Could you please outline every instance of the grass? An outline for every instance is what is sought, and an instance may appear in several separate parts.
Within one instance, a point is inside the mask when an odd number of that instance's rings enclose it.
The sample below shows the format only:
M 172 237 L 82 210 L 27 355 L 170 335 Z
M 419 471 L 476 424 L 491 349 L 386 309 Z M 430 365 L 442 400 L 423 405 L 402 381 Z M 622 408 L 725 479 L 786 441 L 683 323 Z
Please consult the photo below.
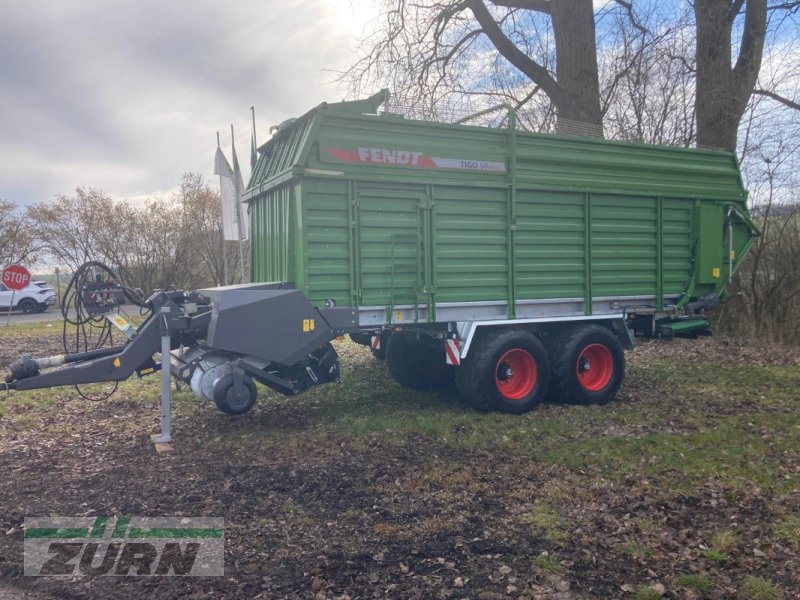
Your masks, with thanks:
M 317 387 L 295 398 L 285 398 L 260 387 L 261 407 L 232 430 L 223 428 L 227 442 L 258 445 L 268 438 L 280 436 L 284 443 L 308 443 L 310 439 L 329 436 L 345 438 L 357 442 L 377 435 L 387 443 L 405 444 L 410 435 L 423 435 L 453 449 L 534 457 L 544 462 L 576 470 L 589 469 L 614 482 L 631 475 L 658 479 L 662 489 L 689 492 L 711 477 L 728 488 L 746 490 L 756 486 L 770 493 L 785 493 L 800 484 L 800 474 L 786 471 L 779 457 L 800 452 L 800 403 L 794 387 L 786 383 L 800 379 L 800 368 L 783 366 L 713 365 L 654 358 L 644 362 L 629 360 L 626 388 L 635 401 L 621 401 L 605 407 L 546 405 L 526 415 L 480 414 L 462 405 L 455 396 L 447 392 L 429 393 L 404 389 L 391 380 L 383 364 L 370 358 L 368 351 L 350 342 L 337 342 L 336 347 L 343 356 L 343 384 Z M 121 393 L 130 400 L 140 398 L 149 403 L 157 394 L 157 377 L 122 384 Z M 175 394 L 175 413 L 188 417 L 214 407 L 184 392 Z M 14 405 L 32 401 L 47 410 L 46 398 L 54 395 L 53 390 L 15 394 Z M 9 328 L 27 335 L 53 332 L 45 323 L 37 323 Z M 557 541 L 563 536 L 559 527 L 541 527 L 549 539 Z M 19 426 L 35 426 L 35 419 L 21 420 Z M 6 406 L 4 420 L 17 418 Z M 731 552 L 712 543 L 719 551 Z M 655 525 L 645 523 L 643 531 Z
M 19 323 L 14 321 L 15 317 L 18 313 L 12 313 L 11 323 L 6 327 L 7 312 L 0 311 L 0 338 L 6 339 L 31 338 L 46 338 L 54 335 L 60 337 L 62 332 L 63 322 L 61 318 L 60 308 L 56 307 L 51 307 L 47 313 L 50 320 L 44 321 L 29 322 Z M 135 313 L 131 315 L 123 315 L 127 321 L 138 326 L 144 321 L 143 317 Z
M 761 577 L 753 576 L 747 576 L 743 581 L 740 587 L 740 598 L 743 600 L 782 600 L 784 596 L 781 588 L 772 582 Z
M 648 533 L 654 531 L 659 527 L 656 521 L 648 517 L 643 517 L 636 520 L 637 526 L 642 533 Z
M 569 537 L 569 532 L 564 529 L 560 518 L 555 509 L 549 504 L 545 502 L 536 502 L 531 511 L 530 518 L 531 524 L 535 532 L 542 535 L 546 539 L 555 543 L 564 543 Z
M 53 335 L 61 335 L 62 327 L 62 322 L 59 318 L 59 312 L 55 309 L 51 309 L 53 320 L 29 323 L 13 323 L 13 315 L 11 325 L 6 326 L 6 313 L 0 311 L 0 337 L 7 339 L 12 339 L 24 337 L 42 338 L 49 337 Z
M 731 557 L 731 553 L 735 551 L 737 546 L 737 534 L 732 531 L 720 531 L 713 534 L 710 539 L 710 547 L 703 552 L 704 557 L 716 564 L 720 565 L 729 561 Z
M 730 554 L 719 550 L 715 548 L 710 548 L 704 551 L 704 556 L 709 560 L 717 564 L 723 564 L 730 560 L 731 556 Z
M 623 548 L 626 553 L 635 558 L 642 559 L 648 559 L 654 557 L 656 553 L 654 549 L 650 547 L 634 541 L 630 541 L 625 544 Z
M 373 445 L 407 448 L 418 443 L 444 456 L 496 457 L 507 465 L 535 465 L 548 473 L 545 483 L 529 489 L 526 479 L 509 480 L 509 507 L 517 500 L 521 509 L 511 520 L 534 537 L 548 541 L 567 557 L 569 545 L 592 533 L 587 514 L 562 508 L 592 495 L 594 484 L 618 496 L 670 499 L 695 494 L 711 480 L 733 505 L 759 487 L 767 501 L 798 490 L 800 475 L 792 463 L 800 452 L 800 397 L 797 392 L 800 367 L 705 364 L 701 361 L 629 355 L 627 379 L 619 400 L 606 406 L 545 405 L 526 415 L 482 414 L 465 407 L 449 392 L 423 393 L 402 388 L 389 378 L 386 366 L 349 341 L 334 344 L 342 356 L 342 384 L 321 386 L 296 397 L 284 397 L 259 386 L 260 402 L 252 413 L 238 418 L 225 417 L 208 401 L 198 399 L 185 389 L 172 395 L 176 429 L 224 452 L 229 449 L 252 461 L 269 461 L 271 448 L 296 448 L 310 456 L 339 446 L 373 452 Z M 145 439 L 158 423 L 159 376 L 124 381 L 110 403 L 114 414 L 96 418 L 96 404 L 77 397 L 70 388 L 11 393 L 0 407 L 0 441 L 6 432 L 32 431 L 43 438 L 76 437 L 99 433 Z M 736 532 L 725 530 L 731 522 L 720 521 L 697 534 L 709 546 L 698 561 L 699 566 L 726 565 L 714 571 L 715 580 L 695 573 L 677 576 L 674 583 L 702 594 L 738 586 L 744 600 L 782 599 L 782 589 L 767 579 L 737 575 L 732 557 L 740 549 Z M 671 558 L 659 538 L 671 526 L 665 514 L 631 511 L 631 529 L 615 539 L 616 551 L 628 562 L 648 560 L 647 566 L 659 572 Z M 412 476 L 386 484 L 411 496 L 466 490 L 477 496 L 490 495 L 489 485 L 456 458 L 435 466 L 424 464 L 424 477 Z M 441 514 L 417 519 L 413 524 L 378 521 L 367 511 L 349 508 L 339 518 L 363 526 L 382 539 L 423 537 L 438 529 L 456 527 Z M 790 514 L 762 524 L 767 535 L 796 546 L 800 543 L 800 516 Z M 39 323 L 8 328 L 23 337 L 60 335 L 60 328 Z M 542 553 L 533 560 L 540 572 L 562 574 L 567 570 L 556 554 Z M 280 515 L 296 525 L 318 518 L 299 504 L 286 503 Z M 661 598 L 660 590 L 642 586 L 634 593 L 637 599 Z M 191 464 L 191 458 L 179 452 L 172 460 Z
M 635 600 L 658 600 L 663 597 L 660 592 L 656 590 L 651 587 L 647 586 L 638 589 L 635 595 Z
M 565 570 L 563 565 L 560 562 L 557 556 L 547 553 L 542 553 L 537 556 L 535 560 L 536 566 L 541 570 L 547 573 L 556 574 L 562 574 Z
M 729 553 L 736 549 L 737 537 L 736 533 L 731 531 L 722 531 L 714 534 L 709 541 L 712 548 L 722 552 Z
M 796 546 L 800 544 L 800 515 L 790 515 L 775 523 L 773 527 L 773 532 L 776 537 L 784 541 L 790 542 Z
M 713 587 L 713 581 L 708 577 L 695 574 L 685 574 L 675 578 L 675 583 L 680 586 L 686 587 L 702 593 L 708 593 Z

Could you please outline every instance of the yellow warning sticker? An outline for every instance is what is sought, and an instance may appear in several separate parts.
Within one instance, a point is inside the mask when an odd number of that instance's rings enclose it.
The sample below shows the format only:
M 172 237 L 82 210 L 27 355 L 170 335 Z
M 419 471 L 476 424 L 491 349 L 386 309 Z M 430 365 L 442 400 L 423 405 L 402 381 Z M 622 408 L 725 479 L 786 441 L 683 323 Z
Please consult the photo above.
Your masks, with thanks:
M 118 357 L 114 359 L 113 363 L 114 367 L 120 367 L 121 365 L 120 359 Z
M 712 269 L 712 277 L 716 279 L 716 278 L 720 278 L 720 268 L 718 267 Z
M 395 312 L 395 322 L 402 321 L 403 315 L 402 311 L 398 310 L 396 311 Z
M 313 319 L 304 319 L 303 322 L 303 332 L 313 332 L 315 329 L 315 320 Z

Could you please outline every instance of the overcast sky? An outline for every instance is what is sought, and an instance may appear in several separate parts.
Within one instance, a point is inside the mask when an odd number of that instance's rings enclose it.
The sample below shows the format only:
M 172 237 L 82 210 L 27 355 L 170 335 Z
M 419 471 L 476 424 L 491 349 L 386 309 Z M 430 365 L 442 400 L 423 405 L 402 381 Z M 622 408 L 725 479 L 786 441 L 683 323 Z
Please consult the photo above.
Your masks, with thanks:
M 32 2 L 3 1 L 0 29 L 0 198 L 25 203 L 52 199 L 56 193 L 70 194 L 77 186 L 99 188 L 115 199 L 139 200 L 154 195 L 165 196 L 176 187 L 183 172 L 196 171 L 212 179 L 216 131 L 221 131 L 224 150 L 230 159 L 230 123 L 236 127 L 238 153 L 246 178 L 249 173 L 250 105 L 255 105 L 260 143 L 266 139 L 269 126 L 303 113 L 321 102 L 340 100 L 345 94 L 330 71 L 349 66 L 357 40 L 369 18 L 361 4 L 344 0 L 169 0 L 131 0 L 126 2 L 103 0 L 47 0 Z

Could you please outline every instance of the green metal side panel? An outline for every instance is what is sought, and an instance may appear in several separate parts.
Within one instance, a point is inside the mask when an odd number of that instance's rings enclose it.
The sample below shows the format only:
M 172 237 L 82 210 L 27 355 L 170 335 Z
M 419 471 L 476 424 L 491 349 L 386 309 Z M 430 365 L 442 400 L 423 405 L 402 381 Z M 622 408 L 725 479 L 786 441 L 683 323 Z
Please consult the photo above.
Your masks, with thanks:
M 276 133 L 269 143 L 262 147 L 262 154 L 252 173 L 248 189 L 259 183 L 267 180 L 289 169 L 300 161 L 303 151 L 312 123 L 311 119 L 300 120 L 296 125 Z
M 326 300 L 334 300 L 337 305 L 347 306 L 351 303 L 350 290 L 350 248 L 348 234 L 349 227 L 347 186 L 345 182 L 337 182 L 308 179 L 301 184 L 300 189 L 304 226 L 298 233 L 305 249 L 303 269 L 307 283 L 302 287 L 311 301 L 320 304 Z
M 715 204 L 704 204 L 697 207 L 698 250 L 697 269 L 697 284 L 714 284 L 722 277 L 723 257 L 723 207 Z
M 591 194 L 591 269 L 593 297 L 657 295 L 657 198 L 634 196 L 616 196 L 601 194 Z
M 676 295 L 682 293 L 687 286 L 691 270 L 692 246 L 692 218 L 694 210 L 694 203 L 690 200 L 683 199 L 665 198 L 663 202 L 662 213 L 662 232 L 663 242 L 662 260 L 663 268 L 663 294 L 668 295 Z
M 289 280 L 294 272 L 294 256 L 292 250 L 292 232 L 294 228 L 294 220 L 292 216 L 292 206 L 294 198 L 293 185 L 283 185 L 272 189 L 249 206 L 250 229 L 251 281 L 279 282 Z
M 576 188 L 594 192 L 603 191 L 651 196 L 674 196 L 744 199 L 745 192 L 739 175 L 735 157 L 729 153 L 720 151 L 649 145 L 584 138 L 550 135 L 519 133 L 516 138 L 516 174 L 521 185 L 529 181 L 544 189 Z
M 424 188 L 406 188 L 395 186 L 359 186 L 357 193 L 358 230 L 360 243 L 358 264 L 360 287 L 360 304 L 366 306 L 384 305 L 388 306 L 415 304 L 419 303 L 424 280 L 423 231 L 421 216 L 421 207 L 424 196 Z
M 509 228 L 507 209 L 507 190 L 501 189 L 437 186 L 433 190 L 434 200 L 435 230 L 433 239 L 435 259 L 435 296 L 437 302 L 463 302 L 508 300 L 509 271 L 508 250 Z
M 586 268 L 588 260 L 586 250 L 586 212 L 585 195 L 581 193 L 565 193 L 525 190 L 518 190 L 516 198 L 516 225 L 514 250 L 516 274 L 515 278 L 517 299 L 571 298 L 584 297 L 586 290 Z
M 316 305 L 330 299 L 341 305 L 427 308 L 428 318 L 435 319 L 436 304 L 499 303 L 567 299 L 582 301 L 587 315 L 601 299 L 650 298 L 659 307 L 678 298 L 724 291 L 730 264 L 735 271 L 756 233 L 746 214 L 745 195 L 735 158 L 731 153 L 516 132 L 512 130 L 430 123 L 362 113 L 376 109 L 378 97 L 365 102 L 319 106 L 279 132 L 264 147 L 245 196 L 250 203 L 253 281 L 294 281 Z M 507 314 L 513 316 L 518 306 L 510 305 Z

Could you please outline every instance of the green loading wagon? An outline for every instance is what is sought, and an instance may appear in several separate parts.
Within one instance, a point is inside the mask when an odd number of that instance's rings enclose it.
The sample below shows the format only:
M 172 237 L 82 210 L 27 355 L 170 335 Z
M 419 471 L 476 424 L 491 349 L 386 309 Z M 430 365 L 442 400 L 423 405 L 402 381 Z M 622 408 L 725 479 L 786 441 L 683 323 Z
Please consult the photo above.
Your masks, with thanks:
M 635 335 L 650 337 L 694 336 L 709 332 L 705 312 L 724 300 L 726 287 L 758 232 L 748 217 L 745 192 L 734 155 L 729 153 L 517 132 L 511 109 L 502 128 L 422 122 L 379 111 L 386 98 L 384 92 L 366 100 L 322 105 L 295 120 L 285 122 L 262 148 L 244 199 L 249 205 L 252 283 L 192 291 L 159 291 L 146 299 L 120 283 L 120 292 L 150 313 L 137 330 L 114 314 L 106 317 L 132 337 L 121 345 L 37 359 L 25 354 L 15 362 L 0 389 L 23 390 L 121 380 L 162 369 L 162 433 L 156 441 L 170 441 L 170 389 L 173 376 L 230 415 L 244 414 L 256 403 L 257 382 L 289 396 L 340 378 L 339 360 L 331 340 L 344 333 L 371 348 L 401 385 L 418 389 L 453 385 L 474 408 L 519 413 L 532 409 L 547 396 L 578 403 L 607 402 L 615 396 L 624 376 L 624 349 L 632 348 Z M 112 275 L 111 267 L 92 261 L 79 268 L 67 289 L 78 290 L 97 268 Z M 82 323 L 112 309 L 102 307 L 81 317 Z
M 243 200 L 249 203 L 252 282 L 291 282 L 317 307 L 352 307 L 357 316 L 353 339 L 372 344 L 377 356 L 386 353 L 391 373 L 404 385 L 421 388 L 448 384 L 453 378 L 466 399 L 479 408 L 521 412 L 536 406 L 550 387 L 569 401 L 606 401 L 615 395 L 624 371 L 623 347 L 632 347 L 633 333 L 650 336 L 695 335 L 709 329 L 703 312 L 724 300 L 726 287 L 757 233 L 747 214 L 746 196 L 736 160 L 732 153 L 519 132 L 511 110 L 503 128 L 424 122 L 378 111 L 387 97 L 383 92 L 363 101 L 323 104 L 295 120 L 284 123 L 263 147 Z

